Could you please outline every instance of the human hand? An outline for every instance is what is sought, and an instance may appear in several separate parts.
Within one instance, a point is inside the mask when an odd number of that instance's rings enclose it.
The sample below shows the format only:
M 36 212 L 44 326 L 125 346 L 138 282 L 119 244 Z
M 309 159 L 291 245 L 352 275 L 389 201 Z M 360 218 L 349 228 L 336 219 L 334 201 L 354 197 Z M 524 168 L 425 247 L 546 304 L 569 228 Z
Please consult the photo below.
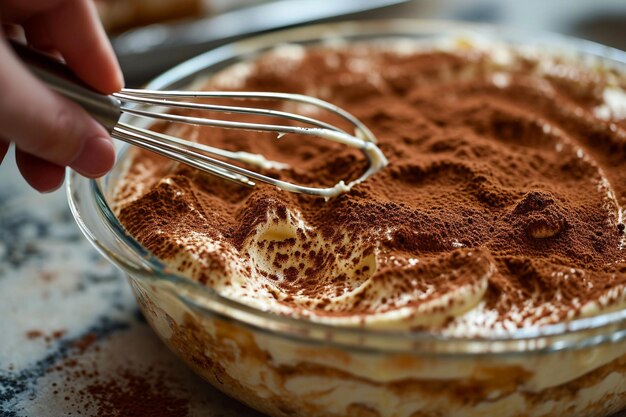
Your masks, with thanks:
M 31 186 L 41 192 L 48 192 L 56 189 L 63 183 L 66 165 L 87 177 L 95 178 L 108 172 L 114 164 L 115 154 L 111 139 L 106 129 L 88 115 L 81 107 L 52 91 L 36 78 L 16 57 L 6 41 L 6 37 L 20 35 L 32 46 L 45 52 L 49 52 L 63 58 L 76 75 L 93 88 L 105 95 L 118 91 L 123 87 L 123 77 L 109 42 L 102 28 L 91 0 L 0 0 L 0 18 L 5 28 L 4 32 L 0 28 L 0 164 L 6 155 L 10 142 L 15 142 L 16 161 L 21 174 Z

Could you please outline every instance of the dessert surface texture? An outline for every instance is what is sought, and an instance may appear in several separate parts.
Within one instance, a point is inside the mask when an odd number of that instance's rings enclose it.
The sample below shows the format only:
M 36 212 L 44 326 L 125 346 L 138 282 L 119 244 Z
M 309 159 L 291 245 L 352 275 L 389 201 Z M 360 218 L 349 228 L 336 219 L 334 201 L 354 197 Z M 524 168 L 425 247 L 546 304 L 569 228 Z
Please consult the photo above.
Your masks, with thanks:
M 330 45 L 306 48 L 288 45 L 271 51 L 252 61 L 230 67 L 203 84 L 201 88 L 302 93 L 322 98 L 351 112 L 373 131 L 390 165 L 343 195 L 330 200 L 288 193 L 261 183 L 251 190 L 136 149 L 126 155 L 128 166 L 113 196 L 115 211 L 130 234 L 170 266 L 226 296 L 265 310 L 331 324 L 396 329 L 425 329 L 460 335 L 489 334 L 562 322 L 624 307 L 626 291 L 626 256 L 622 207 L 626 202 L 626 135 L 624 79 L 617 73 L 598 68 L 587 70 L 568 59 L 504 50 L 497 53 L 479 48 L 424 49 L 405 44 Z M 254 153 L 289 165 L 286 169 L 264 169 L 265 174 L 307 185 L 334 185 L 338 180 L 358 178 L 368 164 L 357 151 L 319 139 L 197 127 L 155 126 L 176 135 L 224 149 Z M 301 105 L 279 107 L 341 125 L 341 121 Z M 268 122 L 268 119 L 246 117 L 247 121 Z

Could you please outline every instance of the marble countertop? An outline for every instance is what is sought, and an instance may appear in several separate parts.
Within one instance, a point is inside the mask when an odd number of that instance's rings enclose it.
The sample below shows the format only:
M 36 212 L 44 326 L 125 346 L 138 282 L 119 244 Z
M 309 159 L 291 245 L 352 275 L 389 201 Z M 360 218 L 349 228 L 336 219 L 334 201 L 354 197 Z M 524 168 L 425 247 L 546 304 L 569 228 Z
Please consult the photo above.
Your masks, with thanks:
M 0 168 L 0 417 L 121 416 L 145 417 L 150 416 L 263 417 L 257 413 L 222 394 L 188 370 L 165 346 L 150 329 L 140 313 L 124 276 L 94 250 L 80 232 L 69 211 L 64 188 L 45 196 L 32 191 L 18 175 L 10 154 Z M 153 411 L 167 403 L 173 404 L 170 409 Z M 128 403 L 131 395 L 135 398 L 133 404 Z
M 262 415 L 225 396 L 188 370 L 153 333 L 141 315 L 124 277 L 95 251 L 78 230 L 68 208 L 64 188 L 45 196 L 30 190 L 17 173 L 10 154 L 0 169 L 0 417 L 110 416 L 158 417 L 262 417 Z M 613 417 L 626 417 L 625 411 Z

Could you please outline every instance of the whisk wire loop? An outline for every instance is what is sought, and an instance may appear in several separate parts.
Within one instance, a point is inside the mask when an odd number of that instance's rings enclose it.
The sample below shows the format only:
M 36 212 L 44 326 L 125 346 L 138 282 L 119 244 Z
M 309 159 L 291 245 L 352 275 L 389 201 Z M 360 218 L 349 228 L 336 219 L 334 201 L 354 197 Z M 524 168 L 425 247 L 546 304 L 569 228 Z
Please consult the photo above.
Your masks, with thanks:
M 251 131 L 277 133 L 279 138 L 288 134 L 315 136 L 343 144 L 361 150 L 369 161 L 369 168 L 361 177 L 347 184 L 342 181 L 332 187 L 325 188 L 304 186 L 281 180 L 226 162 L 215 157 L 228 159 L 261 167 L 284 169 L 288 165 L 266 160 L 263 156 L 244 152 L 233 152 L 186 140 L 167 134 L 139 127 L 126 121 L 118 122 L 111 133 L 113 137 L 226 179 L 251 187 L 255 185 L 254 180 L 268 183 L 290 192 L 310 194 L 330 198 L 342 193 L 384 167 L 387 162 L 383 154 L 375 144 L 376 139 L 372 132 L 354 116 L 335 105 L 313 97 L 298 94 L 257 92 L 219 92 L 157 91 L 130 89 L 124 89 L 111 96 L 120 101 L 121 113 L 141 118 L 185 124 Z M 190 99 L 217 99 L 290 101 L 313 106 L 332 113 L 351 124 L 356 131 L 353 135 L 338 127 L 311 117 L 284 111 L 262 108 L 200 103 L 188 101 Z M 308 126 L 297 126 L 282 124 L 245 122 L 187 115 L 158 110 L 158 108 L 175 109 L 188 109 L 218 113 L 241 114 L 279 118 L 299 122 Z

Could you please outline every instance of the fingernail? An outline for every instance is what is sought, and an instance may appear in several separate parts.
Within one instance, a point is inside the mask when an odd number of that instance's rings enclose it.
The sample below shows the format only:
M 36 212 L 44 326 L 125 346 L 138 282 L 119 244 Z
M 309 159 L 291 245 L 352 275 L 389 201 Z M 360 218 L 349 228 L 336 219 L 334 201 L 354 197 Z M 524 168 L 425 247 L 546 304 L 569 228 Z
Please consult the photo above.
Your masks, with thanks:
M 113 166 L 115 161 L 115 151 L 112 142 L 109 138 L 101 137 L 93 137 L 86 141 L 80 154 L 70 166 L 75 170 L 81 174 L 90 177 L 98 177 L 103 175 L 109 171 Z
M 50 188 L 46 189 L 42 189 L 38 190 L 41 194 L 49 194 L 54 192 L 58 190 L 63 185 L 64 181 L 64 179 L 60 179 L 62 180 L 55 185 Z

